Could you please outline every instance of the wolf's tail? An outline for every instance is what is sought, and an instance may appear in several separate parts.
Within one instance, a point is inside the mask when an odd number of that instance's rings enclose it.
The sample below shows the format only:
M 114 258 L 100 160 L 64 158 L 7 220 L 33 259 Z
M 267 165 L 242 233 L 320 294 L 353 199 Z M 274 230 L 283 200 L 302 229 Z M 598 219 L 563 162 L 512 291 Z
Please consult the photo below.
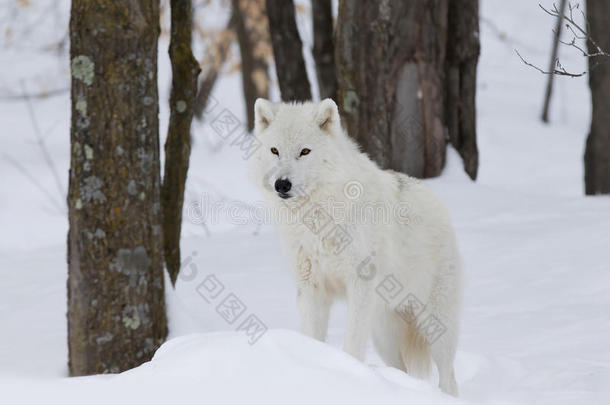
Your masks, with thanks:
M 429 376 L 431 361 L 431 357 L 428 343 L 422 335 L 418 331 L 416 327 L 409 327 L 407 333 L 406 339 L 401 351 L 401 355 L 408 374 L 418 378 L 425 378 Z

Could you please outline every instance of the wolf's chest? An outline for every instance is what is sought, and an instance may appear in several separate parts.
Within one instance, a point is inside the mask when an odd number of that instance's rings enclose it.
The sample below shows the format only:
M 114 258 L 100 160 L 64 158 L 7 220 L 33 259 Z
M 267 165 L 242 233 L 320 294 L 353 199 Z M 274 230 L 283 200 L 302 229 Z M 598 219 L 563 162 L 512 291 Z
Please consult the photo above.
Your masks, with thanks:
M 283 239 L 286 241 L 285 248 L 287 255 L 292 258 L 292 263 L 295 269 L 298 280 L 306 281 L 313 278 L 320 279 L 330 279 L 335 280 L 340 278 L 339 269 L 345 267 L 341 265 L 345 259 L 343 255 L 338 252 L 336 244 L 341 242 L 330 233 L 324 234 L 314 232 L 303 224 L 293 227 L 281 229 Z
M 342 252 L 351 240 L 351 236 L 345 232 L 343 227 L 339 227 L 332 224 L 325 229 L 319 231 L 301 223 L 281 229 L 282 237 L 287 243 L 286 247 L 289 254 L 297 252 L 301 252 L 308 257 L 323 259 L 327 263 L 336 261 L 339 262 L 342 258 Z

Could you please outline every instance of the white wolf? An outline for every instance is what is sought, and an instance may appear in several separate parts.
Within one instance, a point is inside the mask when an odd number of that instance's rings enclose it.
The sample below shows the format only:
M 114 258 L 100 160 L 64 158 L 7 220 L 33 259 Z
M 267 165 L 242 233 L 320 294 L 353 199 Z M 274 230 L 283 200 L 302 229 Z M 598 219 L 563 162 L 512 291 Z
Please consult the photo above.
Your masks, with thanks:
M 330 306 L 336 298 L 345 298 L 347 302 L 347 323 L 343 350 L 359 359 L 363 359 L 368 340 L 371 334 L 378 353 L 387 364 L 419 377 L 426 376 L 432 358 L 437 367 L 440 387 L 446 393 L 458 395 L 453 365 L 456 351 L 461 284 L 461 267 L 454 234 L 448 215 L 441 202 L 420 182 L 401 173 L 382 170 L 364 154 L 342 129 L 336 104 L 329 98 L 318 103 L 278 104 L 259 98 L 255 104 L 255 135 L 262 144 L 250 158 L 251 174 L 262 191 L 278 226 L 284 249 L 294 269 L 298 290 L 298 306 L 304 333 L 320 341 L 326 338 Z

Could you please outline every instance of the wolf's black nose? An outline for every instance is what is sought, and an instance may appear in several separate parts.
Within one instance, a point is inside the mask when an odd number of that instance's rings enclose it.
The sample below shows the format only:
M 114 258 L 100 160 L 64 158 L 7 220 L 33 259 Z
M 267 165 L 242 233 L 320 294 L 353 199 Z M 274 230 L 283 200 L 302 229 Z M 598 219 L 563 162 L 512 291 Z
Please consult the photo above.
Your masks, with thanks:
M 289 191 L 290 191 L 292 185 L 290 181 L 287 179 L 280 179 L 276 180 L 275 185 L 274 184 L 275 189 L 278 193 L 285 194 Z

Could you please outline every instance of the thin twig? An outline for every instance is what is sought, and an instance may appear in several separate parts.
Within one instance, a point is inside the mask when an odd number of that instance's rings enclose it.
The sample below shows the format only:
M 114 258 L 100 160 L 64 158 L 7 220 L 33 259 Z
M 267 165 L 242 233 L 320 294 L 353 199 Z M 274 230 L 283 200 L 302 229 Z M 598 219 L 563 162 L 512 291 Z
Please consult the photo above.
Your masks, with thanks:
M 24 82 L 21 79 L 20 84 L 23 90 L 24 98 L 32 124 L 38 145 L 41 151 L 42 155 L 54 178 L 59 195 L 61 200 L 66 197 L 66 193 L 62 185 L 61 180 L 57 171 L 53 160 L 45 144 L 31 100 L 27 94 Z
M 70 88 L 60 88 L 52 90 L 48 91 L 44 91 L 39 93 L 24 93 L 18 94 L 0 95 L 0 100 L 5 101 L 33 99 L 42 99 L 50 97 L 62 95 L 68 93 L 70 90 Z
M 589 34 L 589 23 L 586 16 L 579 3 L 575 5 L 569 2 L 567 3 L 568 13 L 560 11 L 554 2 L 552 9 L 545 8 L 542 4 L 538 4 L 540 8 L 547 14 L 554 18 L 566 21 L 565 27 L 572 35 L 571 41 L 559 40 L 560 43 L 577 50 L 585 57 L 589 59 L 599 57 L 610 58 L 610 53 L 602 49 L 597 43 Z M 549 75 L 556 75 L 572 77 L 580 77 L 588 73 L 587 71 L 580 73 L 573 73 L 566 70 L 557 58 L 553 64 L 557 68 L 546 71 L 535 65 L 527 61 L 515 50 L 523 63 L 535 69 L 541 73 Z M 576 22 L 574 14 L 577 9 L 584 22 L 584 28 L 583 24 Z M 586 45 L 590 45 L 591 51 L 582 46 L 577 44 L 577 40 L 584 41 Z M 557 35 L 557 30 L 553 32 Z
M 546 71 L 535 65 L 525 60 L 517 50 L 518 49 L 514 49 L 515 53 L 517 54 L 524 64 L 531 67 L 535 69 L 541 73 L 547 75 L 553 74 L 558 75 L 572 77 L 580 77 L 586 74 L 588 72 L 576 73 L 571 73 L 565 70 L 561 64 L 560 65 L 558 59 L 555 65 L 561 68 L 559 69 L 555 69 L 551 71 Z
M 7 154 L 3 154 L 3 158 L 12 165 L 20 172 L 37 188 L 45 195 L 46 195 L 53 205 L 58 211 L 62 215 L 66 215 L 65 207 L 63 207 L 49 191 L 45 189 L 31 173 L 22 165 L 16 160 Z

